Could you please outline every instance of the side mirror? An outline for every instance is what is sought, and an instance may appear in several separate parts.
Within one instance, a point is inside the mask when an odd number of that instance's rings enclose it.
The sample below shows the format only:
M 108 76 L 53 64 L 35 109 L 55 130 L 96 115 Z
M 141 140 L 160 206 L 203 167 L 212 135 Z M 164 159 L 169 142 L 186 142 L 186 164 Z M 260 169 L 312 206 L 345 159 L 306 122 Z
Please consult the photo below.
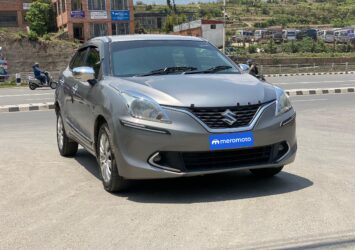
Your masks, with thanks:
M 95 72 L 93 68 L 91 67 L 84 66 L 82 67 L 77 67 L 73 69 L 73 75 L 75 79 L 85 82 L 89 82 L 92 85 L 96 83 L 95 74 Z
M 249 65 L 245 64 L 240 64 L 237 66 L 239 66 L 243 73 L 248 73 L 250 68 Z

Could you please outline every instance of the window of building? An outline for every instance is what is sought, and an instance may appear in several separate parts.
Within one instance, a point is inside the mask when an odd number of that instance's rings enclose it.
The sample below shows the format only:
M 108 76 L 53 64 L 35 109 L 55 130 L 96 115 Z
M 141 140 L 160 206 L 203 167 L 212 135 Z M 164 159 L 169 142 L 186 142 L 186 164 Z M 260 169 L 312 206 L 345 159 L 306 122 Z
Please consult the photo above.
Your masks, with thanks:
M 128 8 L 128 0 L 111 0 L 111 9 L 114 10 L 127 10 Z
M 216 29 L 216 24 L 211 24 L 210 27 L 210 29 Z
M 58 11 L 57 2 L 54 2 L 53 5 L 54 16 L 57 16 L 58 15 Z
M 91 36 L 92 37 L 103 36 L 107 35 L 107 25 L 106 23 L 98 24 L 100 23 L 96 23 L 94 24 L 90 24 Z
M 72 0 L 71 3 L 71 10 L 74 11 L 78 10 L 82 10 L 82 4 L 81 2 L 83 1 L 79 0 Z
M 0 14 L 0 27 L 14 27 L 18 26 L 17 17 L 17 12 L 15 11 L 1 11 Z
M 62 0 L 61 2 L 62 12 L 65 12 L 66 10 L 66 4 L 65 0 Z
M 115 35 L 120 35 L 129 34 L 129 25 L 126 21 L 125 23 L 121 22 L 122 23 L 112 23 L 112 34 Z
M 88 9 L 91 10 L 106 10 L 106 5 L 105 0 L 88 0 Z

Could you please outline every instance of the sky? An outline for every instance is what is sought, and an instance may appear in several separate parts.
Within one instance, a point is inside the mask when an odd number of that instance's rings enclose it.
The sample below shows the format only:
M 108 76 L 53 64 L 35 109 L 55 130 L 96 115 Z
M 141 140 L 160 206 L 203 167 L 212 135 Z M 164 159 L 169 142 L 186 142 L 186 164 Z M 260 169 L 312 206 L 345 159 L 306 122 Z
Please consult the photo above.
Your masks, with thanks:
M 178 4 L 187 4 L 193 2 L 213 2 L 217 0 L 175 0 L 175 3 Z M 141 0 L 143 3 L 150 4 L 154 3 L 159 4 L 166 4 L 166 0 Z M 134 4 L 135 3 L 140 0 L 134 0 Z

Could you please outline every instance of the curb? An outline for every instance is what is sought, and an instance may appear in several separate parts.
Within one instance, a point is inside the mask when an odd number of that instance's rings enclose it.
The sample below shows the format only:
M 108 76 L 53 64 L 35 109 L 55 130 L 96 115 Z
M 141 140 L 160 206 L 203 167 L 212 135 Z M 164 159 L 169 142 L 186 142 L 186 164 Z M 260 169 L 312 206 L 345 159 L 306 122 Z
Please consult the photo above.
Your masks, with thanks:
M 286 94 L 290 96 L 310 95 L 314 95 L 331 94 L 338 94 L 355 93 L 355 87 L 344 87 L 342 88 L 326 88 L 306 89 L 297 89 L 285 90 Z
M 346 72 L 324 72 L 306 73 L 300 73 L 282 74 L 275 74 L 263 75 L 266 77 L 273 77 L 290 76 L 302 76 L 319 75 L 336 75 L 351 74 L 355 74 L 355 71 L 350 71 Z
M 29 111 L 48 110 L 54 109 L 55 107 L 53 102 L 48 102 L 46 103 L 25 104 L 13 105 L 8 105 L 0 106 L 0 113 L 9 112 Z

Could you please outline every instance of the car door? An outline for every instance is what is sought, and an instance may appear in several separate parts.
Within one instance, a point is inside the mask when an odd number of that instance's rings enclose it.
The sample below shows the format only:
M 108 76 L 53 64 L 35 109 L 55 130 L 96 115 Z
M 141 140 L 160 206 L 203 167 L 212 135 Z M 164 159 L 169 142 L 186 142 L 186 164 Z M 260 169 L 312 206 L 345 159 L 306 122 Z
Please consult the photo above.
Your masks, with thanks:
M 83 48 L 78 50 L 76 54 L 73 58 L 67 70 L 63 72 L 64 99 L 65 111 L 65 121 L 75 133 L 80 133 L 79 126 L 79 122 L 81 118 L 78 114 L 76 108 L 77 104 L 80 100 L 77 94 L 78 85 L 79 81 L 73 77 L 73 69 L 78 67 L 85 66 L 85 61 L 87 52 L 87 48 Z
M 86 81 L 77 80 L 76 85 L 76 90 L 75 94 L 77 99 L 74 103 L 73 111 L 75 116 L 81 118 L 77 120 L 77 124 L 81 135 L 88 145 L 88 146 L 92 146 L 94 141 L 94 134 L 95 112 L 95 108 L 97 107 L 97 103 L 95 101 L 95 96 L 99 95 L 99 81 L 98 83 L 101 68 L 101 64 L 100 55 L 99 49 L 95 46 L 89 46 L 87 49 L 87 53 L 84 65 L 85 66 L 93 68 L 95 72 L 95 79 L 97 79 L 96 83 L 90 83 Z

